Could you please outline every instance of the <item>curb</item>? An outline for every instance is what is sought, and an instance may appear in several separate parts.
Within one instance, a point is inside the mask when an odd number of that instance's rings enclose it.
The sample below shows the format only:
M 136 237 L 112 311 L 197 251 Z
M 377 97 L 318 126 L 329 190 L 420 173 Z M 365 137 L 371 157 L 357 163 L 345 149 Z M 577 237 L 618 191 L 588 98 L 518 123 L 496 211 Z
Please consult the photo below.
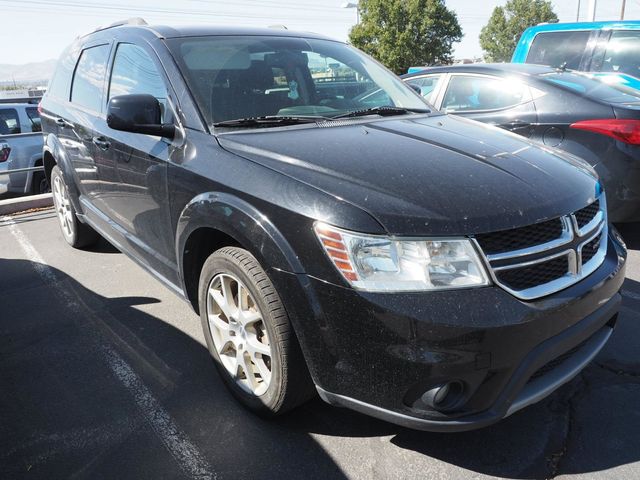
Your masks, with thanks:
M 0 200 L 0 215 L 9 215 L 33 209 L 49 207 L 53 205 L 52 194 L 50 193 L 46 193 L 44 194 Z

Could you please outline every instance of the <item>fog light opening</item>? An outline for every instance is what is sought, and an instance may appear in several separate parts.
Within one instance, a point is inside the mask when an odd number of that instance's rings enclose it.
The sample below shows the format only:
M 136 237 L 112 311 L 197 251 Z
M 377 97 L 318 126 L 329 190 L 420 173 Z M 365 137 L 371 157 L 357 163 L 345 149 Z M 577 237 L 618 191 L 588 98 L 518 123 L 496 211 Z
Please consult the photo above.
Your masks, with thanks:
M 444 411 L 451 410 L 457 407 L 463 397 L 464 390 L 464 386 L 462 382 L 455 380 L 435 386 L 423 394 L 421 398 L 424 403 L 431 408 L 440 411 Z

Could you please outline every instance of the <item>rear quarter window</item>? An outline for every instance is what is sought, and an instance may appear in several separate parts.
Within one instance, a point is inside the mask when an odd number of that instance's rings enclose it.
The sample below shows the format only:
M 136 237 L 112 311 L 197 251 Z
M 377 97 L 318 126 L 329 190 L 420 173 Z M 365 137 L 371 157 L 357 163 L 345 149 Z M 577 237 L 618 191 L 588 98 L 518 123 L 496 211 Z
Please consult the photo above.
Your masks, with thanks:
M 69 100 L 69 94 L 72 74 L 77 56 L 73 55 L 71 51 L 71 47 L 68 47 L 63 53 L 58 61 L 54 73 L 47 89 L 47 95 L 53 97 L 64 100 Z
M 591 31 L 575 31 L 571 32 L 550 32 L 540 33 L 535 36 L 530 48 L 526 59 L 526 63 L 545 65 L 556 67 L 565 65 L 567 69 L 579 69 L 590 35 Z

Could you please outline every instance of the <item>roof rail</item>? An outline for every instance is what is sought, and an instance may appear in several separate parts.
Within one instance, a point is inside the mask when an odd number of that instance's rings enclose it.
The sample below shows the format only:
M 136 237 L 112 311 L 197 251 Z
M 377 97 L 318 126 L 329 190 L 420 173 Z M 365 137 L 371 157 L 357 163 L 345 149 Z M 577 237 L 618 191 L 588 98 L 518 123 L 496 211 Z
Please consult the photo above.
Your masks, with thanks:
M 116 27 L 128 25 L 134 26 L 137 25 L 139 26 L 148 25 L 144 19 L 140 17 L 134 17 L 126 19 L 119 21 L 117 21 L 107 26 L 99 27 L 92 31 L 84 35 L 82 35 L 78 38 L 81 38 L 90 34 Z

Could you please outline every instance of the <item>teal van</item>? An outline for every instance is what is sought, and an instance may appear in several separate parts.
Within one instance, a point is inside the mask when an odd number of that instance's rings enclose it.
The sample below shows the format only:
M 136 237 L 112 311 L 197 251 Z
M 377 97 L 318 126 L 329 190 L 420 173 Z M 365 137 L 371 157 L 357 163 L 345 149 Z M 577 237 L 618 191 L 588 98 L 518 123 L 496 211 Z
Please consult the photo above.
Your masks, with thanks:
M 605 82 L 640 89 L 640 21 L 610 21 L 606 22 L 589 22 L 542 24 L 526 29 L 520 38 L 512 58 L 512 63 L 529 63 L 589 72 L 596 77 L 601 77 Z

